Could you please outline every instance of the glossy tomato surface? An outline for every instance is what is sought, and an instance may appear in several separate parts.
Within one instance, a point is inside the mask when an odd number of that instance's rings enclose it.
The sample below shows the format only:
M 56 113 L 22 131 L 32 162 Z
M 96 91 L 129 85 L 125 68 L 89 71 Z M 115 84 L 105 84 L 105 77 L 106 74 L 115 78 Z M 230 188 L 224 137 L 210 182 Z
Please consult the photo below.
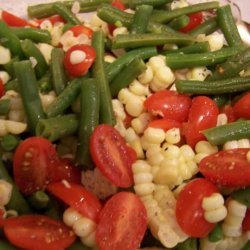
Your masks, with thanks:
M 184 232 L 188 235 L 192 237 L 206 237 L 214 228 L 215 224 L 207 222 L 204 217 L 204 210 L 202 207 L 202 202 L 203 198 L 209 196 L 214 193 L 219 191 L 214 184 L 207 180 L 202 178 L 198 178 L 189 182 L 181 191 L 177 199 L 176 208 L 176 215 L 178 223 Z
M 250 163 L 247 159 L 246 156 L 249 150 L 250 149 L 244 148 L 240 148 L 238 149 L 233 149 L 220 151 L 217 153 L 210 155 L 206 157 L 200 162 L 199 167 L 200 172 L 208 179 L 214 183 L 224 186 L 237 187 L 241 187 L 250 186 Z
M 250 119 L 250 92 L 249 92 L 244 95 L 234 104 L 233 109 L 236 119 L 242 118 L 249 119 Z
M 8 240 L 14 245 L 22 249 L 31 250 L 63 250 L 70 246 L 74 241 L 76 237 L 69 227 L 66 226 L 61 222 L 42 215 L 21 215 L 23 216 L 12 217 L 5 220 L 4 227 L 4 232 Z
M 189 23 L 184 27 L 179 30 L 180 31 L 186 33 L 190 31 L 200 25 L 203 21 L 203 16 L 202 12 L 196 12 L 198 13 L 193 13 L 188 15 L 189 19 Z
M 1 78 L 0 79 L 0 97 L 2 97 L 5 93 L 4 83 L 3 82 Z
M 162 119 L 157 119 L 153 120 L 148 123 L 148 127 L 159 128 L 164 130 L 165 131 L 166 131 L 173 128 L 179 128 L 179 130 L 182 126 L 182 123 L 179 122 L 171 119 L 164 118 Z
M 142 202 L 139 197 L 132 193 L 128 192 L 119 192 L 110 198 L 106 203 L 100 214 L 100 220 L 97 226 L 96 235 L 97 244 L 101 250 L 134 250 L 138 249 L 145 233 L 147 226 L 147 213 L 145 208 Z
M 131 148 L 127 145 L 125 140 L 115 128 L 109 125 L 102 124 L 96 127 L 91 136 L 90 141 L 90 150 L 92 158 L 95 164 L 104 175 L 115 185 L 119 187 L 129 187 L 133 185 L 132 165 L 136 158 L 132 155 Z
M 84 35 L 83 34 L 87 36 L 90 40 L 91 39 L 93 34 L 93 30 L 92 29 L 87 27 L 83 25 L 76 25 L 72 27 L 69 30 L 73 32 L 74 36 L 77 37 L 80 35 Z

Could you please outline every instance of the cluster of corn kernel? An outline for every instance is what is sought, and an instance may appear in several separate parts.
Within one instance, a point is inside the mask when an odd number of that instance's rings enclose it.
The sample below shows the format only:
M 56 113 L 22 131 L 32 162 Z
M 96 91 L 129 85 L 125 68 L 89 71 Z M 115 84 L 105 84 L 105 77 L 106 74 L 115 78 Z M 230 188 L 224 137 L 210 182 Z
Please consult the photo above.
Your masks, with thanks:
M 248 207 L 243 204 L 238 202 L 238 201 L 231 199 L 230 199 L 227 205 L 227 209 L 228 213 L 222 225 L 222 229 L 225 236 L 232 237 L 237 237 L 241 235 L 242 233 L 242 223 L 246 213 L 247 208 Z
M 137 160 L 132 166 L 133 175 L 135 184 L 134 188 L 136 193 L 140 197 L 144 204 L 147 211 L 149 227 L 152 233 L 164 246 L 169 248 L 174 247 L 180 242 L 184 241 L 187 237 L 182 231 L 177 223 L 175 215 L 175 207 L 176 201 L 174 196 L 170 189 L 166 186 L 159 186 L 153 183 L 152 167 L 144 160 Z
M 64 223 L 68 226 L 72 228 L 75 234 L 79 237 L 83 244 L 89 247 L 95 247 L 96 245 L 95 235 L 96 231 L 96 223 L 92 220 L 82 215 L 74 209 L 71 207 L 64 211 L 63 218 Z
M 206 220 L 207 221 L 211 223 L 216 223 L 221 221 L 225 219 L 227 215 L 227 210 L 225 206 L 224 205 L 224 200 L 223 196 L 219 193 L 213 193 L 213 194 L 207 197 L 204 197 L 202 201 L 202 207 L 204 210 L 204 217 Z
M 12 185 L 8 182 L 2 179 L 0 181 L 0 207 L 5 207 L 3 206 L 7 205 L 10 200 L 12 193 Z

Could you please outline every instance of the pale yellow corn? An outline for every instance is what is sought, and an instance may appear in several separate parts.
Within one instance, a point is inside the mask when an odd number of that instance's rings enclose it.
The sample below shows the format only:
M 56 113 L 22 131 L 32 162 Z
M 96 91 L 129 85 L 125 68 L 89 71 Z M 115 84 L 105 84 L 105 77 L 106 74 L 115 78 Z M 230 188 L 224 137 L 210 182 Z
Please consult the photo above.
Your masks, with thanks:
M 149 143 L 148 140 L 147 141 L 143 135 L 142 137 L 140 137 L 141 144 L 144 150 L 148 150 L 151 146 L 152 147 L 159 145 L 160 144 L 157 144 Z
M 55 101 L 56 97 L 55 92 L 53 91 L 48 94 L 40 94 L 40 97 L 41 101 L 44 111 L 46 111 L 51 104 Z
M 147 64 L 150 68 L 151 67 L 152 70 L 154 74 L 158 71 L 158 69 L 166 66 L 164 57 L 158 55 L 158 56 L 151 57 L 148 62 Z
M 132 164 L 132 171 L 135 176 L 135 174 L 144 173 L 151 173 L 151 167 L 146 161 L 142 160 L 137 160 L 136 162 Z
M 179 163 L 178 168 L 179 173 L 180 177 L 184 180 L 190 179 L 192 176 L 192 174 L 188 167 L 186 163 Z
M 73 208 L 71 207 L 70 207 L 66 209 L 63 214 L 63 221 L 67 226 L 72 227 L 73 227 L 74 223 L 81 218 L 82 218 L 82 215 Z
M 96 229 L 96 225 L 95 222 L 88 218 L 82 216 L 81 218 L 74 222 L 73 226 L 73 230 L 78 237 L 86 237 L 92 233 Z
M 0 79 L 2 80 L 3 84 L 6 84 L 10 79 L 10 75 L 5 71 L 0 71 Z
M 180 148 L 181 154 L 184 158 L 186 160 L 193 160 L 195 155 L 195 154 L 193 150 L 189 145 L 185 144 L 186 145 L 182 145 Z
M 238 147 L 238 141 L 237 140 L 234 140 L 226 142 L 223 146 L 223 149 L 237 149 Z
M 43 29 L 47 30 L 51 32 L 53 28 L 53 26 L 51 22 L 52 21 L 46 20 L 45 19 L 42 23 L 41 21 L 40 28 Z
M 113 37 L 116 37 L 117 35 L 124 34 L 128 34 L 129 33 L 127 28 L 125 27 L 118 27 L 114 29 L 113 33 Z
M 232 215 L 244 217 L 247 209 L 246 205 L 243 204 L 238 202 L 238 201 L 231 199 L 233 200 L 230 200 L 227 207 L 229 214 L 233 214 Z
M 237 216 L 231 215 L 232 216 L 227 216 L 224 221 L 224 223 L 229 225 L 234 226 L 240 227 L 242 223 L 242 218 L 241 216 Z
M 159 166 L 155 165 L 154 164 L 151 168 L 151 172 L 154 178 L 155 178 L 156 174 L 157 175 L 160 168 Z
M 146 157 L 149 158 L 155 155 L 156 154 L 161 153 L 163 152 L 161 146 L 158 144 L 157 144 L 153 145 L 154 146 L 148 148 L 146 151 Z
M 126 129 L 127 130 L 125 126 L 124 125 L 123 121 L 119 118 L 116 118 L 116 123 L 114 127 L 122 136 L 123 137 L 125 137 L 126 133 Z
M 6 120 L 0 119 L 0 136 L 3 136 L 10 133 L 11 134 L 17 135 L 23 133 L 27 128 L 27 124 L 20 122 L 13 121 L 9 120 Z
M 48 65 L 50 63 L 51 59 L 51 53 L 53 48 L 54 47 L 46 43 L 39 43 L 37 46 L 44 57 Z
M 189 71 L 189 69 L 180 69 L 182 70 L 177 70 L 174 72 L 175 76 L 176 79 L 179 80 L 187 80 L 187 75 Z
M 129 89 L 131 92 L 132 93 L 139 96 L 144 96 L 149 94 L 149 91 L 148 86 L 146 86 L 142 84 L 137 80 L 134 80 L 131 84 L 130 82 Z
M 184 182 L 182 183 L 173 190 L 173 195 L 174 193 L 175 198 L 177 198 L 182 190 L 186 185 L 187 183 Z
M 144 108 L 143 101 L 139 98 L 131 93 L 131 97 L 127 102 L 125 105 L 125 109 L 129 115 L 134 116 L 132 117 L 137 117 L 143 112 Z
M 171 209 L 175 210 L 176 202 L 176 200 L 173 193 L 169 188 L 168 186 L 162 185 L 156 185 L 153 197 L 157 201 L 159 206 L 162 210 Z
M 205 67 L 194 67 L 196 68 L 192 68 L 189 72 L 188 70 L 187 77 L 187 79 L 190 80 L 204 81 L 207 77 L 208 76 L 212 74 L 210 70 L 209 70 Z
M 2 179 L 0 179 L 0 205 L 1 207 L 7 205 L 9 202 L 11 198 L 12 192 L 12 188 L 13 188 L 11 184 L 8 182 Z
M 60 42 L 60 39 L 63 33 L 62 31 L 64 24 L 62 23 L 55 23 L 51 32 L 50 31 L 51 35 L 51 45 L 56 46 L 58 46 Z M 65 49 L 64 47 L 63 45 L 63 49 Z M 71 47 L 70 45 L 68 48 Z
M 165 158 L 163 154 L 161 153 L 163 152 L 159 152 L 157 153 L 156 153 L 148 157 L 147 156 L 147 161 L 148 161 L 151 166 L 152 164 L 152 166 L 161 164 L 162 162 Z
M 171 188 L 181 183 L 181 177 L 179 176 L 179 172 L 177 168 L 170 167 L 165 165 L 164 167 L 160 167 L 160 168 L 157 174 L 154 178 L 155 183 L 163 185 L 167 185 Z
M 109 54 L 106 54 L 104 57 L 104 61 L 108 63 L 113 63 L 116 59 L 117 58 Z
M 224 205 L 220 207 L 213 210 L 205 211 L 204 213 L 204 217 L 206 220 L 207 221 L 211 223 L 216 223 L 222 221 L 227 215 L 227 210 Z
M 145 129 L 144 134 L 144 138 L 150 143 L 157 144 L 161 144 L 165 139 L 165 133 L 163 129 L 157 128 L 147 127 L 149 128 Z
M 217 32 L 214 32 L 214 33 L 207 36 L 206 36 L 205 40 L 208 41 L 208 42 L 210 46 L 211 51 L 214 51 L 219 50 L 223 47 L 224 43 L 224 35 Z
M 146 65 L 147 67 L 145 71 L 138 76 L 138 80 L 139 80 L 141 84 L 147 85 L 152 81 L 154 76 L 152 68 L 148 65 Z
M 173 1 L 171 4 L 171 10 L 177 9 L 180 8 L 187 7 L 188 5 L 187 1 L 185 0 L 175 0 L 177 1 Z
M 239 140 L 238 141 L 238 147 L 241 148 L 250 148 L 250 146 L 249 139 L 241 139 Z
M 143 149 L 141 143 L 140 139 L 135 139 L 137 140 L 132 140 L 134 141 L 130 142 L 130 146 L 135 150 L 137 157 L 137 159 L 144 159 L 145 157 Z
M 175 158 L 179 158 L 181 152 L 179 147 L 175 145 L 168 145 L 167 150 L 166 148 L 164 154 L 166 158 L 170 158 L 171 159 Z
M 152 183 L 146 183 L 142 184 L 138 184 L 134 186 L 134 189 L 137 195 L 142 196 L 148 195 L 153 193 L 155 185 Z
M 199 172 L 198 167 L 196 162 L 192 160 L 188 160 L 187 162 L 186 160 L 186 164 L 189 170 L 189 171 L 191 174 L 193 176 Z
M 112 99 L 112 104 L 113 110 L 115 117 L 120 119 L 123 120 L 126 118 L 126 114 L 122 103 L 117 99 Z
M 98 14 L 93 14 L 90 20 L 90 22 L 91 28 L 95 30 L 95 31 L 97 30 L 101 30 L 99 29 L 103 30 L 106 35 L 109 33 L 108 28 L 108 26 L 106 22 L 105 22 L 96 15 Z
M 80 3 L 78 1 L 74 1 L 74 2 L 71 8 L 71 12 L 74 14 L 76 14 L 80 12 Z
M 210 155 L 211 154 L 205 153 L 197 153 L 194 158 L 194 161 L 198 164 L 206 157 Z
M 96 233 L 95 231 L 93 232 L 86 237 L 80 237 L 81 242 L 86 246 L 90 247 L 94 249 L 96 249 Z
M 195 149 L 196 153 L 201 153 L 212 154 L 218 152 L 218 147 L 216 146 L 211 145 L 208 141 L 200 141 L 195 145 Z
M 151 119 L 151 115 L 149 113 L 145 112 L 141 114 L 140 113 L 139 117 L 132 119 L 131 124 L 132 128 L 134 129 L 137 134 L 142 134 L 147 126 L 149 122 Z
M 179 128 L 173 128 L 168 130 L 167 130 L 165 134 L 165 139 L 167 143 L 171 144 L 175 144 L 179 143 L 181 139 L 180 130 Z
M 70 57 L 69 59 L 71 64 L 74 65 L 84 62 L 84 61 L 86 57 L 86 53 L 84 51 L 80 50 L 75 50 L 71 52 Z
M 224 200 L 223 196 L 219 193 L 214 193 L 209 196 L 203 198 L 202 201 L 202 208 L 206 211 L 214 210 L 219 208 L 223 206 L 224 204 Z
M 4 47 L 0 45 L 0 65 L 7 64 L 11 59 L 11 54 L 9 49 Z
M 9 120 L 19 122 L 26 123 L 26 115 L 24 111 L 22 110 L 10 110 L 8 114 L 8 118 Z
M 166 86 L 166 88 L 170 86 L 175 80 L 175 77 L 172 71 L 168 66 L 166 66 L 162 67 L 158 68 L 158 69 L 155 73 L 154 77 L 156 78 Z
M 136 174 L 133 176 L 135 185 L 142 184 L 151 183 L 153 179 L 153 177 L 151 173 L 139 173 L 137 174 Z
M 223 223 L 222 226 L 222 230 L 225 236 L 230 237 L 237 237 L 241 235 L 242 234 L 241 227 L 236 226 L 232 226 L 225 223 Z
M 219 126 L 224 125 L 228 123 L 228 119 L 226 114 L 222 113 L 218 115 L 217 118 L 217 122 L 216 126 Z
M 120 90 L 118 94 L 118 99 L 121 103 L 126 104 L 130 99 L 131 98 L 135 97 L 135 95 L 134 95 L 130 92 L 128 88 L 124 88 Z
M 139 138 L 139 136 L 137 135 L 132 127 L 130 127 L 126 130 L 125 137 L 126 142 L 130 143 L 134 141 L 134 140 L 138 140 Z

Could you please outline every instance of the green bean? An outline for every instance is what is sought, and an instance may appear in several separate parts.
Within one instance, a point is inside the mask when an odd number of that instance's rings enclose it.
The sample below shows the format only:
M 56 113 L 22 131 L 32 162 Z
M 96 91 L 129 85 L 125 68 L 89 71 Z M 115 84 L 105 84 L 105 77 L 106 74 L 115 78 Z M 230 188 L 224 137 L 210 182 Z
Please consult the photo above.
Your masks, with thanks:
M 90 248 L 84 245 L 83 244 L 80 240 L 81 239 L 77 239 L 71 246 L 66 249 L 69 250 L 90 250 L 93 248 Z
M 135 8 L 136 6 L 144 4 L 154 6 L 154 7 L 161 6 L 168 3 L 172 2 L 174 0 L 122 0 L 123 4 L 124 4 L 130 8 Z
M 225 37 L 227 42 L 228 42 L 229 46 L 239 46 L 243 45 L 241 38 L 234 20 L 231 9 L 230 5 L 226 5 L 217 9 L 217 21 L 219 26 L 223 33 Z
M 132 50 L 119 57 L 112 63 L 108 66 L 106 71 L 108 80 L 110 82 L 113 80 L 116 75 L 118 75 L 122 68 L 137 56 L 143 59 L 144 60 L 156 55 L 157 55 L 157 51 L 156 47 L 147 47 L 143 48 L 140 48 Z
M 51 16 L 57 13 L 55 11 L 53 8 L 53 4 L 55 3 L 51 2 L 53 3 L 45 3 L 41 4 L 33 5 L 28 6 L 28 9 L 27 9 L 29 17 L 34 18 L 34 17 L 39 18 Z M 78 1 L 80 4 L 80 12 L 86 12 L 95 11 L 100 4 L 105 3 L 111 3 L 111 0 L 78 0 Z M 63 4 L 67 7 L 71 9 L 75 1 L 73 0 L 69 0 L 71 1 L 64 1 Z
M 172 21 L 168 23 L 168 27 L 169 26 L 172 28 L 176 30 L 178 30 L 184 27 L 189 23 L 190 19 L 187 15 L 184 15 L 177 17 L 172 20 Z
M 246 188 L 238 190 L 235 191 L 230 194 L 230 195 L 233 199 L 238 201 L 239 202 L 243 204 L 249 208 L 250 208 L 250 187 L 246 187 Z
M 208 35 L 212 33 L 218 29 L 218 25 L 217 20 L 216 18 L 210 18 L 195 28 L 188 32 L 189 34 L 193 36 L 197 36 L 201 34 L 203 34 Z
M 88 79 L 82 82 L 81 90 L 80 103 L 81 107 L 80 122 L 78 133 L 79 143 L 77 147 L 76 162 L 80 165 L 85 169 L 89 169 L 93 168 L 93 166 L 90 155 L 89 147 L 89 143 L 90 137 L 94 129 L 99 123 L 100 96 L 98 83 L 93 79 Z
M 18 59 L 22 59 L 24 56 L 21 46 L 21 43 L 19 39 L 12 31 L 7 25 L 5 22 L 1 21 L 0 22 L 0 37 L 4 42 L 5 46 L 6 46 L 10 49 L 12 56 L 16 56 L 20 58 Z
M 12 57 L 10 61 L 6 64 L 3 65 L 3 67 L 8 73 L 12 78 L 13 80 L 15 77 L 15 75 L 14 66 L 13 66 L 15 62 L 19 61 L 19 59 L 16 55 L 15 57 Z
M 76 115 L 72 114 L 67 114 L 69 115 L 57 116 L 59 117 L 54 117 L 47 119 L 40 119 L 36 127 L 36 136 L 40 136 L 48 139 L 53 142 L 59 139 L 64 136 L 73 134 L 77 131 L 79 123 L 77 118 Z
M 217 223 L 214 229 L 209 233 L 208 237 L 209 241 L 214 242 L 216 242 L 224 239 L 223 230 L 222 232 L 221 224 Z
M 8 99 L 0 99 L 0 116 L 4 116 L 8 114 L 10 110 L 10 100 Z M 6 89 L 5 90 L 6 92 Z
M 249 250 L 250 248 L 250 241 L 249 241 L 244 245 L 245 246 L 240 249 L 241 250 Z
M 203 131 L 203 133 L 210 143 L 214 145 L 221 145 L 227 141 L 236 140 L 242 139 L 250 137 L 250 121 L 248 120 L 241 120 L 243 121 L 238 121 L 229 123 L 225 125 L 223 125 Z
M 30 213 L 31 211 L 31 210 L 27 202 L 19 191 L 16 185 L 6 169 L 6 168 L 1 160 L 0 163 L 0 179 L 2 179 L 8 182 L 12 185 L 12 191 L 11 198 L 8 204 L 6 205 L 7 209 L 12 209 L 17 211 L 18 213 L 23 214 Z
M 32 41 L 28 39 L 24 39 L 21 45 L 21 46 L 26 57 L 29 58 L 33 58 L 36 60 L 36 64 L 34 68 L 36 73 L 37 78 L 39 79 L 47 72 L 48 66 L 45 59 L 43 55 L 40 51 Z
M 15 150 L 15 149 L 19 143 L 20 141 L 20 140 L 19 136 L 8 134 L 0 138 L 0 143 L 1 147 L 4 151 L 9 152 Z
M 132 61 L 127 64 L 121 71 L 112 81 L 110 84 L 110 88 L 111 94 L 113 98 L 117 97 L 118 92 L 123 88 L 127 87 L 132 81 L 146 69 L 146 66 L 143 60 L 137 57 L 135 57 Z
M 196 250 L 198 249 L 197 244 L 197 240 L 194 238 L 189 238 L 183 242 L 178 244 L 176 248 L 176 250 Z
M 51 36 L 49 31 L 41 29 L 36 28 L 32 28 L 24 27 L 26 28 L 21 27 L 15 28 L 17 27 L 12 27 L 11 29 L 14 34 L 21 40 L 28 39 L 32 40 L 34 42 L 46 43 L 50 43 L 51 41 Z
M 114 117 L 112 105 L 111 100 L 111 95 L 108 81 L 104 66 L 104 35 L 102 31 L 97 31 L 93 33 L 92 44 L 96 52 L 96 58 L 92 68 L 93 68 L 93 75 L 99 85 L 100 93 L 100 123 L 110 124 L 113 125 L 114 123 Z
M 149 19 L 152 13 L 153 9 L 153 7 L 149 5 L 144 5 L 144 4 L 136 7 L 136 11 L 134 15 L 133 21 L 130 28 L 130 32 L 136 34 L 145 33 L 147 29 Z
M 32 194 L 32 195 L 28 197 L 28 201 L 29 203 L 34 209 L 39 210 L 43 210 L 47 208 L 50 200 L 50 197 L 43 191 L 36 191 L 36 192 Z
M 2 239 L 0 239 L 0 250 L 18 250 L 16 247 L 11 244 L 6 240 Z
M 250 67 L 250 48 L 245 49 L 247 50 L 243 50 L 238 53 L 235 55 L 230 57 L 222 64 L 217 66 L 216 69 L 216 70 L 210 78 L 209 76 L 209 80 L 213 80 L 211 81 L 229 78 L 239 75 L 239 74 L 241 71 Z
M 37 123 L 40 119 L 45 118 L 45 116 L 39 95 L 39 93 L 36 79 L 34 70 L 33 70 L 31 62 L 28 60 L 23 60 L 25 61 L 16 62 L 14 65 L 15 70 L 19 85 L 20 93 L 22 100 L 25 112 L 27 116 L 28 125 L 31 131 L 31 133 L 35 134 L 35 130 Z
M 224 95 L 216 95 L 211 98 L 216 102 L 216 103 L 219 108 L 220 108 L 225 105 L 228 101 L 229 100 L 228 96 Z
M 52 85 L 52 81 L 51 77 L 52 78 L 50 70 L 49 69 L 45 75 L 44 73 L 44 76 L 38 80 L 38 84 L 39 90 L 40 91 L 43 93 L 47 93 L 53 89 Z
M 67 23 L 63 25 L 62 33 L 63 32 L 64 33 L 74 26 L 73 24 Z
M 203 66 L 209 66 L 224 62 L 225 60 L 231 56 L 235 55 L 239 50 L 236 48 L 221 48 L 223 49 L 217 51 L 205 53 L 195 54 L 172 54 L 166 55 L 166 62 L 169 67 L 173 69 L 177 69 L 194 67 Z
M 217 94 L 225 94 L 241 92 L 245 91 L 250 90 L 250 77 L 234 77 L 236 78 L 232 78 L 218 81 L 206 81 L 184 80 L 180 80 L 176 82 L 176 87 L 178 91 L 178 92 L 183 93 L 206 95 Z
M 154 10 L 152 15 L 150 19 L 153 21 L 161 23 L 166 23 L 177 17 L 182 16 L 180 15 L 185 15 L 202 11 L 208 10 L 215 9 L 219 7 L 219 3 L 216 1 L 213 2 L 201 3 L 181 8 L 175 9 L 170 11 L 160 10 Z
M 178 53 L 185 54 L 192 54 L 205 53 L 210 51 L 210 47 L 208 42 L 206 41 L 204 42 L 200 42 L 192 44 L 188 46 L 183 47 L 179 49 L 174 50 L 170 50 L 162 51 L 161 53 L 166 55 L 169 54 L 174 54 Z
M 58 2 L 54 3 L 52 7 L 58 15 L 60 15 L 63 19 L 72 24 L 77 25 L 81 24 L 81 22 L 77 17 L 76 15 L 72 13 L 70 9 L 67 7 L 61 2 Z
M 118 35 L 114 38 L 112 47 L 113 49 L 124 48 L 133 48 L 149 46 L 163 45 L 168 44 L 187 45 L 191 44 L 194 42 L 193 38 L 187 35 L 183 36 L 184 35 L 172 34 L 173 33 L 165 34 L 154 34 L 147 33 L 145 34 L 120 34 Z
M 5 91 L 12 90 L 17 91 L 15 92 L 19 92 L 18 80 L 16 79 L 15 79 L 8 81 L 5 85 Z
M 52 79 L 53 87 L 57 95 L 59 95 L 64 89 L 67 83 L 67 79 L 63 63 L 64 59 L 64 52 L 62 49 L 58 48 L 53 48 L 51 55 L 51 65 Z

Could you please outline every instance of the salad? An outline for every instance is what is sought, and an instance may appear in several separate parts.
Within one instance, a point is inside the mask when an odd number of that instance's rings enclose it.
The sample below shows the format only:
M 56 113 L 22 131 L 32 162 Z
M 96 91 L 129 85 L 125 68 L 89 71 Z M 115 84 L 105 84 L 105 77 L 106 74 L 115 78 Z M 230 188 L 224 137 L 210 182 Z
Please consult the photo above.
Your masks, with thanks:
M 3 9 L 0 14 L 0 150 L 1 154 L 0 171 L 0 249 L 55 250 L 99 249 L 104 250 L 170 249 L 183 250 L 250 250 L 250 131 L 250 49 L 240 35 L 230 5 L 223 5 L 218 1 L 205 1 L 191 5 L 185 0 L 69 0 L 27 6 L 27 19 Z

